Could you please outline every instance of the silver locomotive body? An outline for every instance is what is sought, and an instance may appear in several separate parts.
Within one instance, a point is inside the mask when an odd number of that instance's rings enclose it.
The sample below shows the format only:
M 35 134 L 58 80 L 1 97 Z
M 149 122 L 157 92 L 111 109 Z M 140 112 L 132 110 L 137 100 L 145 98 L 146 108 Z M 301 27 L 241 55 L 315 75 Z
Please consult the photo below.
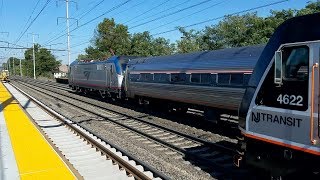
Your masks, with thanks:
M 80 62 L 76 61 L 71 64 L 70 67 L 69 82 L 69 86 L 73 89 L 77 91 L 83 92 L 85 93 L 89 91 L 97 91 L 103 96 L 107 95 L 112 96 L 113 95 L 119 97 L 123 94 L 122 88 L 123 90 L 122 85 L 124 77 L 124 72 L 128 61 L 128 57 L 122 56 L 114 56 L 104 61 L 88 62 Z

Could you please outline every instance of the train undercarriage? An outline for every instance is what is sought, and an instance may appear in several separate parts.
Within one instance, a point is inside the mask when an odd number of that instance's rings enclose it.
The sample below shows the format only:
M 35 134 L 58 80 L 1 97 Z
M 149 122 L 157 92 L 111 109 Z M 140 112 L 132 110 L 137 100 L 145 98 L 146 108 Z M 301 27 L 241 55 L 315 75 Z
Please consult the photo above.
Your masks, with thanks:
M 320 160 L 319 156 L 282 146 L 272 144 L 243 137 L 243 139 L 239 139 L 238 142 L 239 155 L 234 158 L 236 166 L 248 168 L 253 172 L 260 178 L 270 179 L 294 179 L 301 176 L 308 177 L 319 177 L 318 175 L 320 171 Z M 240 159 L 237 157 L 245 157 Z

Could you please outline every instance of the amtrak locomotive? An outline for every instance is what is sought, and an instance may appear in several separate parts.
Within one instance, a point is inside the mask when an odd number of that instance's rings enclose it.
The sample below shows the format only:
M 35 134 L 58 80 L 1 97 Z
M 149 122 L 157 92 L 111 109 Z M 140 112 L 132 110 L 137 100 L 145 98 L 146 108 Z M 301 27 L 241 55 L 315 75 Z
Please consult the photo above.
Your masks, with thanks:
M 71 64 L 70 69 L 69 84 L 74 90 L 85 93 L 89 91 L 94 92 L 98 92 L 103 97 L 108 96 L 135 100 L 141 104 L 153 104 L 159 108 L 163 108 L 167 110 L 182 113 L 187 112 L 188 108 L 203 110 L 206 119 L 215 122 L 220 119 L 220 114 L 224 112 L 231 114 L 237 114 L 244 92 L 253 69 L 265 45 L 253 46 L 191 53 L 166 56 L 136 58 L 123 56 L 114 56 L 104 61 L 90 62 L 85 63 L 76 61 Z
M 319 84 L 320 24 L 318 22 L 320 18 L 320 13 L 292 18 L 286 21 L 278 27 L 262 52 L 255 67 L 242 101 L 239 111 L 239 126 L 242 136 L 239 140 L 239 154 L 235 159 L 236 166 L 246 165 L 249 167 L 258 168 L 268 172 L 275 178 L 280 178 L 289 174 L 300 171 L 305 172 L 320 172 L 320 138 L 319 99 L 320 95 Z

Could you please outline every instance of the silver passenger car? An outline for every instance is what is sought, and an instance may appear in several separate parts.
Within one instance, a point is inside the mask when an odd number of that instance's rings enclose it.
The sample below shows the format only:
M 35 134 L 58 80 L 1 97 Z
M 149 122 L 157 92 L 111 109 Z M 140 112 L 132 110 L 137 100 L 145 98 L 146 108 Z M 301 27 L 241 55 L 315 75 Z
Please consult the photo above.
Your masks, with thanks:
M 220 50 L 199 52 L 167 56 L 151 57 L 136 59 L 128 63 L 126 90 L 127 96 L 131 98 L 138 98 L 142 102 L 166 100 L 167 104 L 178 110 L 186 111 L 189 108 L 199 108 L 204 110 L 207 115 L 212 115 L 223 110 L 237 112 L 239 106 L 241 102 L 248 81 L 255 65 L 265 45 L 259 45 L 257 46 L 252 46 L 236 48 L 229 48 Z M 209 117 L 211 120 L 213 117 Z

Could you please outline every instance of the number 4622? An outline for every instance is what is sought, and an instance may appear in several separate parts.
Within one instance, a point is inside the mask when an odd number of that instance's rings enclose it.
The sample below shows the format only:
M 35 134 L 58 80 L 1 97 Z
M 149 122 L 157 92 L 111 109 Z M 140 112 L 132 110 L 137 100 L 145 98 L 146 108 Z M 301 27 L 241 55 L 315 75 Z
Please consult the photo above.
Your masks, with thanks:
M 300 95 L 293 95 L 283 94 L 285 95 L 280 94 L 277 99 L 277 101 L 281 104 L 289 105 L 298 106 L 303 106 L 302 101 L 303 103 L 303 97 Z

